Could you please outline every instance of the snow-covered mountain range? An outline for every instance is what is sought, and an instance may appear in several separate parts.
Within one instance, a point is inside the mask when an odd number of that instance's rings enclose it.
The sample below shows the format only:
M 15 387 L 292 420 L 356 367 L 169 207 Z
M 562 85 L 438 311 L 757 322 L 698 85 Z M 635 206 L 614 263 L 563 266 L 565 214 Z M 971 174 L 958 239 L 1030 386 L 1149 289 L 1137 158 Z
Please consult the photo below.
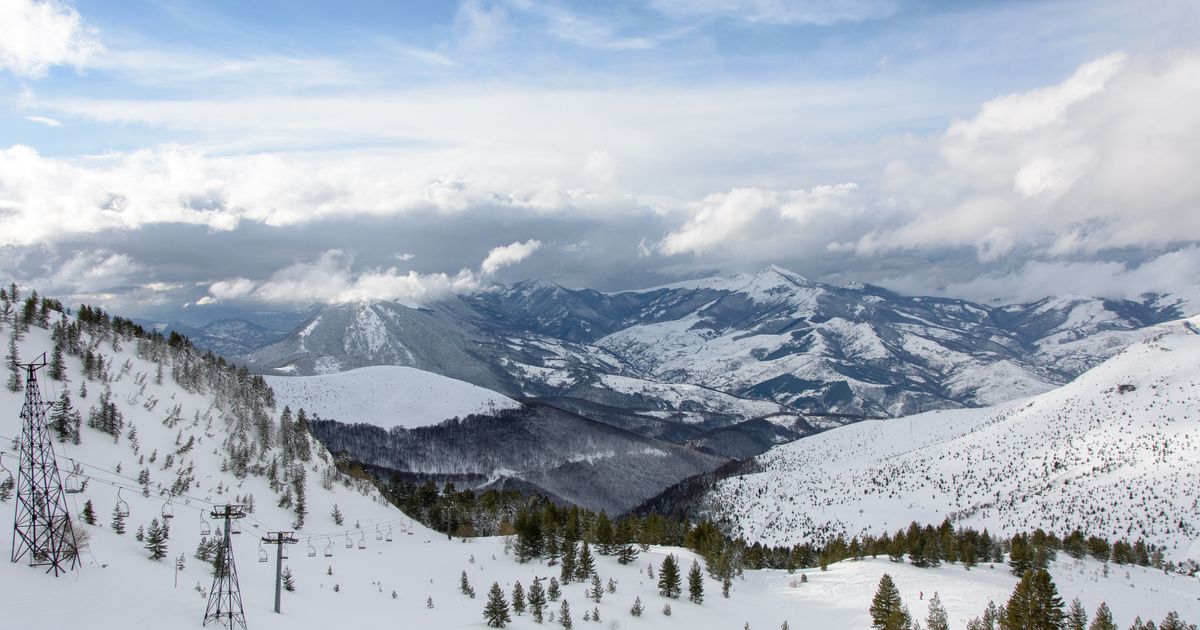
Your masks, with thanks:
M 948 516 L 959 522 L 1006 533 L 1040 527 L 1063 534 L 1075 528 L 1114 538 L 1143 539 L 1163 546 L 1178 559 L 1200 557 L 1200 523 L 1197 519 L 1200 489 L 1200 316 L 1147 328 L 1146 337 L 1058 390 L 988 408 L 934 411 L 904 418 L 856 423 L 775 448 L 757 457 L 752 466 L 759 471 L 719 480 L 693 507 L 695 514 L 709 515 L 747 539 L 789 544 L 841 534 L 894 532 L 912 521 L 932 522 Z
M 245 358 L 265 373 L 313 375 L 372 365 L 406 365 L 475 384 L 516 399 L 537 398 L 585 416 L 660 439 L 693 444 L 730 457 L 747 457 L 780 443 L 864 417 L 893 417 L 925 410 L 983 406 L 1049 391 L 1145 336 L 1144 327 L 1181 316 L 1184 302 L 1150 294 L 1141 302 L 1072 296 L 1049 298 L 1031 304 L 992 306 L 945 298 L 907 297 L 870 285 L 837 286 L 815 282 L 774 266 L 755 273 L 697 280 L 643 290 L 606 293 L 536 281 L 440 300 L 417 309 L 388 301 L 349 302 L 328 307 L 280 341 L 255 350 Z

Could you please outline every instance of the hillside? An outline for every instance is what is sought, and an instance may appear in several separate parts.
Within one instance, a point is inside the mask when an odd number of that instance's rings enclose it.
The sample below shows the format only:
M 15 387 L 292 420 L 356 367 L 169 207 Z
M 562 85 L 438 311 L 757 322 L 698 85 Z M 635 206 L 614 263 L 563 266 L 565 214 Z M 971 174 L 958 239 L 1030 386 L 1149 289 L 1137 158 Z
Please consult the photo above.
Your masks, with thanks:
M 1038 527 L 1063 533 L 1075 528 L 1110 538 L 1144 539 L 1165 546 L 1174 558 L 1200 558 L 1200 524 L 1196 520 L 1198 468 L 1200 461 L 1200 339 L 1194 318 L 1153 327 L 1148 339 L 1130 347 L 1061 388 L 1032 398 L 985 409 L 938 411 L 893 420 L 861 422 L 775 448 L 756 458 L 762 472 L 727 478 L 701 499 L 698 508 L 749 539 L 786 544 L 844 533 L 895 531 L 912 521 L 937 522 L 947 516 L 966 524 L 1007 533 Z
M 451 418 L 517 407 L 518 403 L 500 394 L 460 381 L 417 369 L 398 366 L 372 366 L 329 374 L 313 376 L 265 376 L 266 380 L 275 393 L 277 406 L 290 406 L 294 411 L 303 408 L 312 414 L 349 423 L 368 423 L 384 428 L 425 426 Z

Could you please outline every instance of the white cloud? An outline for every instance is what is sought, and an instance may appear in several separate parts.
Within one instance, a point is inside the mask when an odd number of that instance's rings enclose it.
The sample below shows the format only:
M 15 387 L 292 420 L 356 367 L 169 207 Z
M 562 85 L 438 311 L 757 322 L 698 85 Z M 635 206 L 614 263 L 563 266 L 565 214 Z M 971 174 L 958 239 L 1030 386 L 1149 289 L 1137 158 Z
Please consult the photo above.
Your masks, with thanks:
M 491 275 L 503 267 L 517 263 L 528 257 L 541 248 L 542 243 L 534 238 L 523 242 L 514 242 L 509 245 L 493 248 L 482 262 L 480 268 L 483 275 Z
M 51 127 L 63 127 L 63 124 L 59 121 L 55 119 L 43 116 L 32 115 L 24 117 L 29 121 L 45 125 Z
M 894 0 L 652 0 L 652 6 L 669 15 L 677 17 L 717 17 L 737 19 L 749 22 L 790 25 L 800 24 L 829 25 L 844 22 L 855 22 L 886 17 L 896 12 L 898 3 Z
M 455 19 L 456 25 L 461 34 L 463 43 L 469 48 L 487 48 L 498 42 L 504 35 L 507 29 L 507 15 L 503 7 L 493 4 L 486 3 L 482 0 L 464 0 L 458 7 Z
M 36 1 L 30 0 L 5 0 L 0 3 L 0 67 L 19 77 L 36 78 L 44 76 L 53 65 L 81 66 L 103 50 L 95 30 L 83 25 L 81 17 L 74 7 L 57 0 Z
M 216 282 L 209 286 L 209 294 L 214 301 L 223 300 L 237 299 L 245 297 L 251 294 L 255 287 L 254 282 L 246 278 L 238 278 Z

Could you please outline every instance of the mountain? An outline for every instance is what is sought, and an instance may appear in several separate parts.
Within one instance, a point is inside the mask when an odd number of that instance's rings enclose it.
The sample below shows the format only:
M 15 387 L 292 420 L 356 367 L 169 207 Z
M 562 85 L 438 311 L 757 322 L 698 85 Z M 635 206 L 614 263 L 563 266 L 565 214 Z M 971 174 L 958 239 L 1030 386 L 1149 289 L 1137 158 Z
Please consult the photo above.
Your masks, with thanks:
M 319 374 L 372 365 L 406 365 L 475 384 L 517 399 L 537 398 L 567 410 L 641 434 L 678 443 L 696 442 L 712 452 L 735 457 L 751 455 L 779 442 L 867 417 L 893 417 L 926 409 L 976 407 L 1050 391 L 1145 335 L 1144 327 L 1180 316 L 1181 302 L 1150 294 L 1141 302 L 1069 296 L 1016 305 L 992 306 L 945 298 L 903 296 L 869 285 L 837 286 L 815 282 L 775 266 L 753 273 L 696 280 L 643 290 L 608 293 L 535 281 L 442 299 L 417 309 L 388 301 L 349 302 L 328 307 L 281 340 L 251 353 L 245 358 L 264 373 Z M 772 426 L 747 421 L 791 414 L 805 417 L 806 422 Z
M 176 320 L 165 324 L 146 322 L 138 322 L 167 336 L 174 332 L 189 338 L 196 347 L 228 357 L 237 357 L 278 341 L 286 336 L 286 332 L 270 329 L 243 319 L 217 319 L 198 328 Z
M 749 467 L 715 483 L 690 506 L 693 515 L 708 515 L 745 538 L 784 545 L 843 533 L 848 538 L 863 531 L 891 532 L 912 522 L 937 522 L 946 517 L 995 532 L 1015 532 L 1040 527 L 1063 534 L 1075 528 L 1108 537 L 1141 538 L 1166 547 L 1175 558 L 1193 558 L 1200 554 L 1200 526 L 1195 507 L 1200 498 L 1194 472 L 1200 464 L 1200 380 L 1200 317 L 1150 327 L 1146 337 L 1064 386 L 1044 394 L 987 408 L 936 411 L 898 419 L 859 422 L 771 449 L 755 458 Z

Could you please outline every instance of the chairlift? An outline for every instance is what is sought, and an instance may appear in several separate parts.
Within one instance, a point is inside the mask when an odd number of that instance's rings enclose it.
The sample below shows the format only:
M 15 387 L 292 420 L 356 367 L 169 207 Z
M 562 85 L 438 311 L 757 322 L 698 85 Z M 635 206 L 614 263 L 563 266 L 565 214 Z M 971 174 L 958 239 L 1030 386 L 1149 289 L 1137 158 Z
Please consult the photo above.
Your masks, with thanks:
M 353 542 L 350 537 L 346 533 L 345 540 L 345 546 L 348 550 L 349 549 L 353 548 Z
M 414 533 L 414 529 L 411 521 L 410 521 L 405 524 L 405 531 L 407 535 L 413 535 Z
M 212 531 L 211 524 L 204 518 L 203 511 L 200 513 L 201 525 L 201 536 L 207 536 L 211 535 Z
M 393 539 L 392 534 L 392 528 L 393 527 L 389 526 L 386 532 L 385 537 L 385 541 L 390 543 Z
M 315 547 L 311 543 L 311 537 L 306 542 L 307 547 L 306 548 L 306 553 L 307 557 L 316 557 L 316 551 Z
M 232 535 L 240 535 L 242 532 L 242 530 L 236 519 L 230 519 L 229 533 Z
M 118 492 L 117 503 L 115 509 L 116 513 L 122 518 L 130 516 L 130 509 L 128 503 L 121 498 L 122 488 L 118 487 Z
M 15 484 L 15 482 L 11 471 L 4 466 L 3 461 L 3 457 L 4 453 L 0 451 L 0 469 L 8 476 L 5 482 L 2 483 L 5 485 L 11 485 Z
M 64 492 L 68 494 L 77 494 L 83 492 L 83 487 L 80 481 L 78 471 L 78 464 L 76 464 L 65 480 L 64 485 Z
M 289 558 L 286 544 L 282 544 L 278 546 L 281 559 L 285 560 Z
M 365 537 L 365 533 L 360 533 L 360 539 L 358 542 L 358 549 L 364 549 L 366 548 Z
M 375 534 L 375 538 L 378 542 L 379 541 L 383 540 L 383 535 L 381 530 L 380 530 L 378 526 L 376 528 Z
M 333 557 L 333 547 L 331 539 L 327 537 L 327 544 L 324 548 L 324 552 L 323 553 L 324 557 Z
M 268 560 L 268 555 L 266 551 L 259 542 L 258 551 L 258 561 L 261 563 L 266 563 Z
M 163 505 L 161 509 L 161 514 L 163 519 L 174 519 L 173 505 L 169 496 L 167 500 Z

